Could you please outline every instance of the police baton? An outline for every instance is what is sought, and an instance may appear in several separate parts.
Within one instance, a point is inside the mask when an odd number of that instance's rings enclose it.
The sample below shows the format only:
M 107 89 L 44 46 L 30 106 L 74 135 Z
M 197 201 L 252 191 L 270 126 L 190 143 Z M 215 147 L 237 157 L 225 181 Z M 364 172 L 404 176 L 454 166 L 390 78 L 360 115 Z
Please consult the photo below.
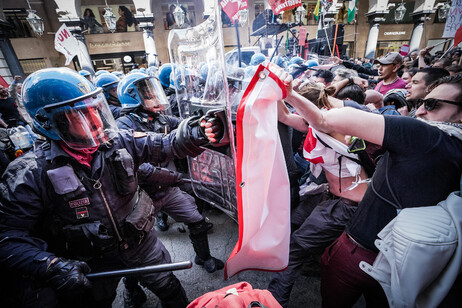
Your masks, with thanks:
M 112 271 L 93 273 L 87 274 L 86 277 L 91 280 L 101 278 L 116 277 L 147 274 L 162 272 L 180 270 L 192 268 L 192 261 L 184 261 L 182 262 L 170 263 L 143 267 L 118 270 Z

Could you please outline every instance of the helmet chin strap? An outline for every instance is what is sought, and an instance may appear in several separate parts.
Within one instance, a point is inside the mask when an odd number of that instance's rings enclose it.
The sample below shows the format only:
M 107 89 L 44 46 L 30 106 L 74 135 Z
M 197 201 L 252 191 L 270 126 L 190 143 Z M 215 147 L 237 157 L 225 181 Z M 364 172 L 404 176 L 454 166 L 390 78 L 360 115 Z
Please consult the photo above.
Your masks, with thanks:
M 111 94 L 109 94 L 109 96 L 108 103 L 116 106 L 121 106 L 121 104 L 118 98 L 118 97 L 115 96 Z
M 155 119 L 159 116 L 159 112 L 155 112 L 150 110 L 145 109 L 144 105 L 143 107 L 142 105 L 141 111 L 151 117 Z

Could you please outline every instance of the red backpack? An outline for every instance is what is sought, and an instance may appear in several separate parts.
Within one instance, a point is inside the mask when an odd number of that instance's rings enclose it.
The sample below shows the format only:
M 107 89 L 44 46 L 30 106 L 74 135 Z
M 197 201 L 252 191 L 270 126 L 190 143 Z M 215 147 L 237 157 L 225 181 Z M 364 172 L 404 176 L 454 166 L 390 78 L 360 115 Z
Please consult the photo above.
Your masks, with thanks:
M 250 308 L 254 307 L 269 308 L 283 308 L 276 300 L 268 290 L 253 289 L 253 288 L 248 282 L 240 282 L 215 291 L 209 292 L 197 298 L 186 307 L 189 308 Z

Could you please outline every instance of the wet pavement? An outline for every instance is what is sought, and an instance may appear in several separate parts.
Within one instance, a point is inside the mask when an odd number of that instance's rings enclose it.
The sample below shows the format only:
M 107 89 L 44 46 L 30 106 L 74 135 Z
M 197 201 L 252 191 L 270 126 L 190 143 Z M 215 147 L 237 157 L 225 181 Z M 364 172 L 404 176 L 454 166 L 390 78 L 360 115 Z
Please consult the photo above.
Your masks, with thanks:
M 175 271 L 175 275 L 178 277 L 186 291 L 188 297 L 190 301 L 208 292 L 222 288 L 238 282 L 245 281 L 251 284 L 254 289 L 266 289 L 271 278 L 272 273 L 259 271 L 245 271 L 238 274 L 226 281 L 224 280 L 223 269 L 211 274 L 207 273 L 201 266 L 194 264 L 192 268 L 187 270 Z M 212 255 L 226 262 L 239 237 L 238 225 L 230 218 L 217 209 L 210 209 L 203 213 L 214 225 L 213 231 L 210 231 L 209 238 Z M 177 230 L 183 224 L 176 223 L 169 218 L 170 228 L 165 232 L 158 232 L 159 237 L 169 251 L 173 262 L 177 262 L 189 260 L 193 261 L 195 255 L 187 233 L 182 233 Z M 290 306 L 288 307 L 321 307 L 321 300 L 319 292 L 320 284 L 320 279 L 317 275 L 309 277 L 305 276 L 301 276 L 297 281 L 292 292 Z M 145 290 L 148 297 L 147 302 L 141 307 L 155 307 L 158 302 L 157 297 L 148 290 Z M 123 302 L 122 298 L 123 286 L 119 283 L 118 293 L 117 297 L 113 304 L 113 308 L 123 308 Z

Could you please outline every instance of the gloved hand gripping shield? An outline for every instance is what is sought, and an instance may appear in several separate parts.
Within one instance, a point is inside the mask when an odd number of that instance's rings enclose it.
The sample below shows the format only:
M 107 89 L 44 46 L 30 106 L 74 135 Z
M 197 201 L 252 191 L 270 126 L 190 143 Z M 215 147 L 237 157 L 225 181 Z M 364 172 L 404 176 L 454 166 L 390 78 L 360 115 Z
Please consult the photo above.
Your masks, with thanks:
M 80 97 L 66 101 L 47 105 L 37 110 L 36 117 L 38 121 L 48 122 L 52 129 L 60 139 L 73 149 L 84 149 L 97 147 L 101 144 L 108 142 L 116 136 L 118 131 L 117 126 L 100 87 L 92 92 Z
M 200 198 L 219 208 L 237 221 L 237 202 L 235 186 L 235 170 L 234 163 L 235 159 L 234 138 L 229 132 L 233 132 L 231 121 L 228 87 L 226 76 L 221 22 L 218 3 L 214 3 L 214 8 L 207 20 L 197 26 L 184 29 L 170 31 L 168 41 L 171 62 L 174 67 L 171 77 L 175 91 L 180 114 L 182 118 L 213 119 L 222 123 L 225 130 L 224 135 L 220 135 L 203 153 L 194 158 L 188 157 L 190 175 L 194 192 Z

